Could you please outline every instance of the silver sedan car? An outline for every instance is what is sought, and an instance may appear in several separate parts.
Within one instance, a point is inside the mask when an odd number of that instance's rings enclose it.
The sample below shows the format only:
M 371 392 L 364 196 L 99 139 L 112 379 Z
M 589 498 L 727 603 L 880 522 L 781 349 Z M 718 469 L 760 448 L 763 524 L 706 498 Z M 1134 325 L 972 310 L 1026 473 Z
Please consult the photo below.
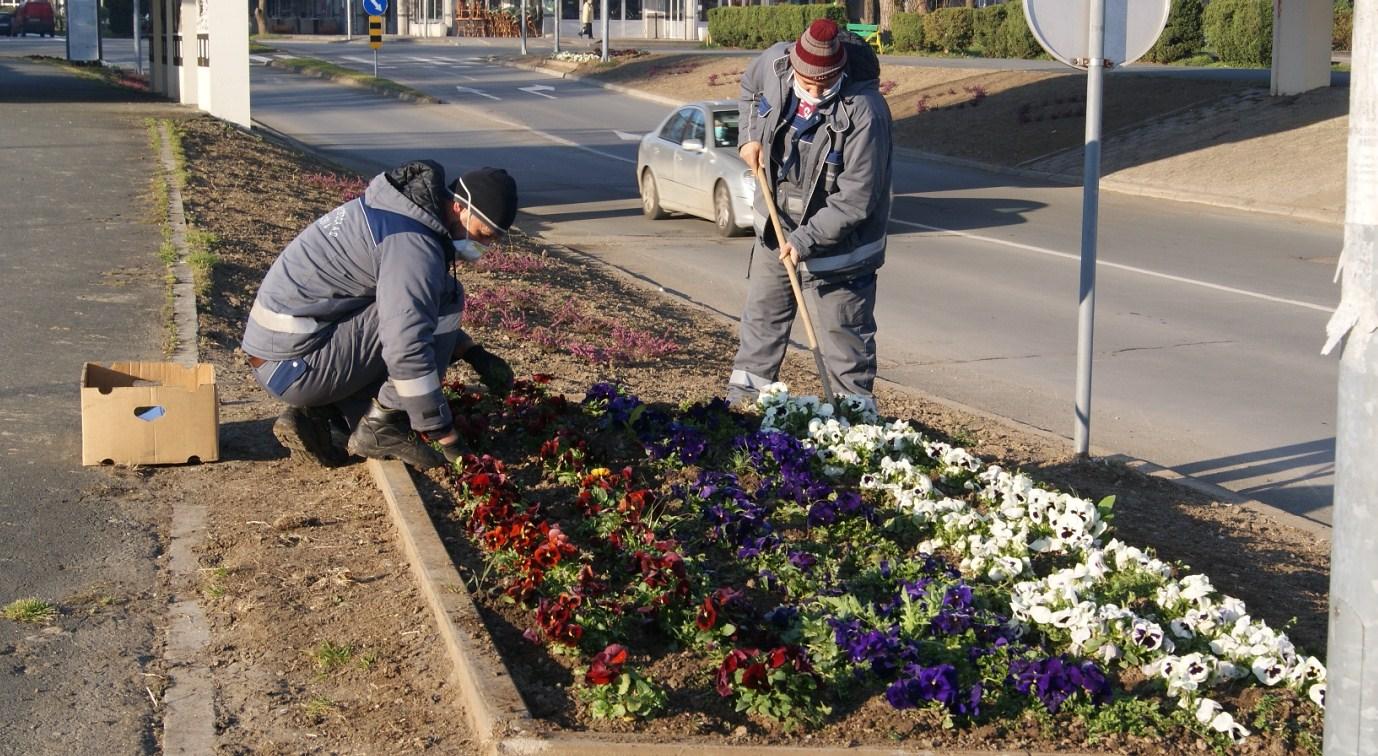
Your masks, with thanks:
M 644 215 L 652 219 L 666 218 L 671 210 L 713 220 L 721 236 L 731 236 L 750 231 L 753 226 L 754 177 L 737 154 L 738 114 L 736 101 L 706 101 L 682 106 L 668 116 L 657 129 L 642 138 L 638 152 L 637 173 Z

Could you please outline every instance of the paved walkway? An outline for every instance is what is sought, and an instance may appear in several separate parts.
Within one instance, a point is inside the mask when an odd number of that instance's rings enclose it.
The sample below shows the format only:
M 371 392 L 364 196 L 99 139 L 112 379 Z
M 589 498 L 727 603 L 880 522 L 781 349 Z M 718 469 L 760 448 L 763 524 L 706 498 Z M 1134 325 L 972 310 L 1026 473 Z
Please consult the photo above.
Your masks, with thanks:
M 137 472 L 81 467 L 78 383 L 83 362 L 160 358 L 164 274 L 157 254 L 161 238 L 146 202 L 155 165 L 143 119 L 168 112 L 168 106 L 30 60 L 0 59 L 0 191 L 4 208 L 0 221 L 0 393 L 0 604 L 31 595 L 59 603 L 64 613 L 48 627 L 0 621 L 0 754 L 128 754 L 157 752 L 150 692 L 161 687 L 146 665 L 158 656 L 156 620 L 164 611 L 156 584 L 156 561 L 161 551 L 158 504 L 119 495 L 137 487 Z

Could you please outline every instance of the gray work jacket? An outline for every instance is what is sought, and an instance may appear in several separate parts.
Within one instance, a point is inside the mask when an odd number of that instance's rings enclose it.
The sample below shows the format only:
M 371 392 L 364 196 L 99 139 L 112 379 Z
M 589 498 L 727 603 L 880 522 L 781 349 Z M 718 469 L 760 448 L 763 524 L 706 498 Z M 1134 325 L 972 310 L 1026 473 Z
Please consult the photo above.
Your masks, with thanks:
M 376 302 L 382 355 L 392 382 L 416 432 L 447 429 L 453 421 L 440 385 L 451 356 L 435 354 L 435 336 L 461 330 L 462 290 L 450 271 L 454 255 L 451 238 L 440 218 L 445 195 L 443 168 L 429 161 L 418 161 L 373 178 L 362 197 L 340 205 L 298 235 L 277 258 L 260 286 L 241 342 L 245 353 L 269 360 L 285 360 L 309 354 L 330 340 L 334 325 Z M 457 353 L 470 340 L 461 331 Z
M 873 272 L 883 264 L 892 194 L 892 144 L 890 111 L 878 88 L 878 66 L 873 55 L 865 62 L 850 44 L 848 72 L 838 95 L 819 107 L 824 119 L 811 142 L 800 142 L 800 175 L 806 189 L 797 226 L 786 235 L 801 257 L 804 279 L 845 280 Z M 741 80 L 739 146 L 755 140 L 763 145 L 763 154 L 770 154 L 768 177 L 773 190 L 779 182 L 777 144 L 782 130 L 789 130 L 794 113 L 787 112 L 794 81 L 788 55 L 793 42 L 774 45 L 750 63 Z M 757 236 L 765 240 L 770 221 L 763 194 L 757 191 L 754 204 Z

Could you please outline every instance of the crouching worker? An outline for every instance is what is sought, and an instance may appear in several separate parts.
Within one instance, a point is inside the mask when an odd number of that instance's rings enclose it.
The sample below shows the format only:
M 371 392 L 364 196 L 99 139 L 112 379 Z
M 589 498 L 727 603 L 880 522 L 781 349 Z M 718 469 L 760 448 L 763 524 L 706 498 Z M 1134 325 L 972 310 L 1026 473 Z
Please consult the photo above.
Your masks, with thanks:
M 456 432 L 440 383 L 449 364 L 460 359 L 468 363 L 491 391 L 507 392 L 514 377 L 507 363 L 478 345 L 459 328 L 465 292 L 453 273 L 457 259 L 477 259 L 484 245 L 509 230 L 518 208 L 515 181 L 504 171 L 485 167 L 465 174 L 446 187 L 443 167 L 431 161 L 416 161 L 374 177 L 363 195 L 334 209 L 298 235 L 275 260 L 259 288 L 241 344 L 259 385 L 288 406 L 275 421 L 272 432 L 292 453 L 328 466 L 345 463 L 349 454 L 382 459 L 398 459 L 419 470 L 439 466 L 462 455 L 465 446 Z

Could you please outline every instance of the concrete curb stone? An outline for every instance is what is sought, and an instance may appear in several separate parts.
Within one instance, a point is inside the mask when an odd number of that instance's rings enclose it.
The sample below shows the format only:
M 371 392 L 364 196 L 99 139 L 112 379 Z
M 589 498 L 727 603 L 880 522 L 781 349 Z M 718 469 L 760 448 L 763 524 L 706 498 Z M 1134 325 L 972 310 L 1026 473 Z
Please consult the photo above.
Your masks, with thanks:
M 308 77 L 333 81 L 357 88 L 369 90 L 378 94 L 400 100 L 420 104 L 444 104 L 444 100 L 428 95 L 415 95 L 403 92 L 397 92 L 363 83 L 351 78 L 336 75 L 318 70 L 297 68 L 288 64 L 270 60 L 265 66 L 287 71 Z

